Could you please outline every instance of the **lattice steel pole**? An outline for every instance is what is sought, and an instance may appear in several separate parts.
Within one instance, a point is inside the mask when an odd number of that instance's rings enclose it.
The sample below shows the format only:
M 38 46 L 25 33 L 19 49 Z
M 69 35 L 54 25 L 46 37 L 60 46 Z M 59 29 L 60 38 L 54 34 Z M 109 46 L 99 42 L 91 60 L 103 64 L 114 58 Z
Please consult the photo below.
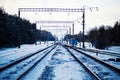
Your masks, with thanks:
M 74 36 L 74 23 L 73 21 L 72 28 L 73 26 L 72 30 L 73 34 L 72 32 L 72 43 L 73 41 L 72 46 L 74 46 L 75 37 Z
M 83 25 L 82 23 L 83 27 L 83 34 L 82 39 L 83 37 L 82 41 L 83 39 L 83 48 L 85 48 L 85 34 L 84 36 L 85 28 L 85 9 L 83 7 Z
M 83 6 L 82 13 L 83 11 L 83 18 L 82 16 L 83 20 L 83 25 L 82 23 L 83 27 L 83 34 L 82 39 L 83 37 L 82 41 L 83 39 L 83 48 L 85 48 L 85 33 L 84 35 L 85 31 L 85 11 L 86 9 L 90 9 L 91 12 L 92 10 L 92 9 L 96 8 L 97 12 L 98 11 L 98 7 L 91 7 Z M 86 7 L 86 8 L 85 9 L 85 7 Z
M 20 48 L 21 40 L 20 31 L 20 26 L 19 25 L 20 23 L 18 18 L 18 48 Z M 20 11 L 18 9 L 18 16 L 20 19 Z

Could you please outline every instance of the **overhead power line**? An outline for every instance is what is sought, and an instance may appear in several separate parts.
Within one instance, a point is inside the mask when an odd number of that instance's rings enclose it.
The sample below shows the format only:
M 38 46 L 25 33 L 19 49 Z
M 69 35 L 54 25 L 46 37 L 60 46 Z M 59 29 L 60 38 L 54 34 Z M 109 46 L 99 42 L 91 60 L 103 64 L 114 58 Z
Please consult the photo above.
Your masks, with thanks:
M 83 48 L 85 48 L 85 45 L 84 45 L 85 39 L 84 39 L 84 31 L 85 31 L 85 11 L 89 9 L 90 11 L 92 11 L 92 9 L 94 9 L 95 8 L 98 11 L 98 8 L 97 7 L 88 7 L 88 6 L 83 6 L 83 8 L 18 8 L 18 15 L 20 17 L 20 12 L 82 12 L 83 13 L 82 19 L 83 19 L 82 24 L 83 25 Z M 74 23 L 73 23 L 73 35 L 74 35 Z M 48 23 L 51 23 L 52 21 L 50 21 L 50 22 L 48 21 Z M 62 21 L 58 21 L 58 22 L 62 22 Z M 45 21 L 43 21 L 44 23 Z M 19 42 L 20 42 L 20 39 Z M 57 21 L 56 21 L 57 22 Z M 64 21 L 63 21 L 64 22 Z M 19 34 L 20 35 L 20 34 Z

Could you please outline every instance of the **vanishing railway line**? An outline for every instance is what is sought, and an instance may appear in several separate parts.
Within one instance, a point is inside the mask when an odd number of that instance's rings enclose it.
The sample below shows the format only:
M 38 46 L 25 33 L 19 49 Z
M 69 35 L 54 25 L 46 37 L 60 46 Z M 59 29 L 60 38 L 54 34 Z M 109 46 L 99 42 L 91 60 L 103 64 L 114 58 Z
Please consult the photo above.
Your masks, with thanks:
M 19 79 L 33 67 L 41 60 L 49 53 L 55 48 L 55 45 L 51 46 L 50 46 L 46 48 L 41 50 L 34 53 L 32 53 L 23 57 L 21 57 L 18 59 L 9 63 L 10 64 L 5 65 L 1 67 L 0 68 L 0 80 L 18 80 Z
M 56 76 L 55 68 L 56 70 L 56 67 L 61 65 L 66 67 L 65 68 L 65 69 L 69 69 L 70 67 L 70 65 L 65 66 L 65 65 L 69 63 L 73 63 L 71 65 L 73 65 L 72 68 L 73 69 L 78 68 L 78 72 L 83 73 L 81 74 L 86 76 L 84 77 L 78 77 L 88 80 L 104 80 L 109 79 L 113 80 L 114 79 L 116 80 L 120 78 L 120 70 L 116 68 L 111 67 L 110 65 L 106 64 L 103 62 L 92 57 L 87 54 L 85 54 L 77 49 L 67 46 L 60 44 L 55 44 L 39 51 L 30 54 L 13 61 L 8 64 L 4 65 L 5 66 L 0 67 L 0 80 L 35 80 L 47 80 L 58 79 L 55 77 L 59 77 L 58 74 Z M 70 77 L 69 75 L 72 74 L 72 71 L 68 71 L 67 75 Z M 61 71 L 63 73 L 59 75 L 62 75 L 67 74 L 62 71 L 64 68 L 63 66 Z M 45 68 L 47 68 L 47 70 L 43 71 L 41 70 Z M 74 79 L 76 80 L 78 78 L 71 78 L 70 80 Z M 40 71 L 40 68 L 42 73 L 40 75 L 39 69 Z M 73 64 L 77 64 L 77 66 L 74 66 Z M 48 70 L 51 68 L 52 68 L 52 70 Z M 32 76 L 38 76 L 36 77 L 32 78 L 34 77 Z M 76 71 L 77 70 L 73 71 L 76 72 Z M 53 76 L 54 74 L 54 78 Z M 81 76 L 80 74 L 79 76 Z M 66 58 L 68 59 L 65 59 Z
M 92 56 L 90 56 L 90 55 L 85 53 L 84 51 L 82 52 L 83 51 L 79 49 L 81 48 L 78 49 L 70 47 L 68 50 L 79 62 L 87 68 L 88 68 L 89 72 L 90 70 L 92 74 L 93 73 L 98 79 L 99 80 L 99 79 L 104 80 L 108 79 L 115 80 L 119 79 L 120 77 L 120 69 L 119 69 L 115 67 L 100 60 Z

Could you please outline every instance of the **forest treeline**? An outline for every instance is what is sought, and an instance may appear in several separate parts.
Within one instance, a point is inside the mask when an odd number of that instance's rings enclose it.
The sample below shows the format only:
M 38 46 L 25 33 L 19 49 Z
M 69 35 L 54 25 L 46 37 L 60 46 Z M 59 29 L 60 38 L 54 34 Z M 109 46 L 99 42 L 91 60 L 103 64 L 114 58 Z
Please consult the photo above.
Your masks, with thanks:
M 51 41 L 55 40 L 55 39 L 51 33 L 46 31 L 41 31 L 36 29 L 36 24 L 32 23 L 31 23 L 27 20 L 17 17 L 19 16 L 14 15 L 10 15 L 5 12 L 4 9 L 0 8 L 0 49 L 1 47 L 18 46 L 20 44 L 31 44 L 35 43 L 35 42 L 40 40 L 41 41 L 49 40 Z
M 35 43 L 35 42 L 40 40 L 41 41 L 45 41 L 49 40 L 51 41 L 55 40 L 55 39 L 51 33 L 46 31 L 41 31 L 36 29 L 36 24 L 32 23 L 31 23 L 27 20 L 20 18 L 16 15 L 10 15 L 5 12 L 4 9 L 0 8 L 0 48 L 3 47 L 14 46 L 18 46 L 20 44 L 31 44 Z M 103 25 L 99 26 L 99 28 L 96 27 L 90 30 L 86 36 L 85 34 L 85 41 L 88 41 L 92 43 L 96 48 L 103 49 L 107 47 L 108 46 L 114 45 L 115 46 L 120 46 L 120 21 L 116 21 L 114 25 L 115 26 L 107 26 Z M 82 39 L 83 35 L 81 31 L 80 33 L 73 36 L 69 34 L 65 36 L 64 40 L 67 40 L 74 37 L 77 41 L 81 42 L 84 40 Z
M 105 26 L 103 25 L 98 28 L 97 27 L 89 31 L 88 36 L 89 41 L 97 48 L 102 49 L 106 48 L 108 46 L 120 46 L 120 21 L 116 21 L 114 25 L 115 26 Z
M 91 42 L 93 46 L 94 46 L 99 49 L 103 49 L 108 47 L 109 46 L 120 46 L 120 21 L 116 21 L 114 25 L 115 26 L 108 26 L 102 25 L 97 28 L 97 27 L 94 28 L 89 31 L 87 35 L 85 35 L 85 41 L 87 42 Z M 64 37 L 65 40 L 69 40 L 69 39 L 74 37 L 78 42 L 82 42 L 83 40 L 83 35 L 81 31 L 80 33 L 73 36 L 69 34 Z

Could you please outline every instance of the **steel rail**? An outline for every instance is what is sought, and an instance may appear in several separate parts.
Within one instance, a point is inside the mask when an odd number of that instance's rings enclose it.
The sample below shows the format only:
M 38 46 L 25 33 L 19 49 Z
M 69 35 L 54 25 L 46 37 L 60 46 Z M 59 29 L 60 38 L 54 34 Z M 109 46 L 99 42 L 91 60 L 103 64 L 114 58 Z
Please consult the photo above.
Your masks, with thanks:
M 4 66 L 0 67 L 0 72 L 1 72 L 6 69 L 22 61 L 34 55 L 47 49 L 52 46 L 54 46 L 52 45 L 50 46 L 49 46 L 41 50 L 31 54 L 25 56 L 14 61 Z
M 34 65 L 36 65 L 43 59 L 54 49 L 55 49 L 56 46 L 54 46 L 51 50 L 46 53 L 38 60 L 29 68 L 26 70 L 15 79 L 15 80 L 19 80 L 26 74 L 33 68 L 36 66 Z
M 87 54 L 81 51 L 80 51 L 75 48 L 68 46 L 78 52 L 83 54 L 96 61 L 97 61 L 102 64 L 106 66 L 110 69 L 118 73 L 119 75 L 120 73 L 120 69 L 117 68 L 109 64 L 98 59 Z
M 83 69 L 84 67 L 86 71 L 87 69 L 87 72 L 91 74 L 91 77 L 92 75 L 95 79 L 96 80 L 101 80 L 95 73 L 91 71 L 88 67 L 83 64 L 81 60 L 76 57 L 66 46 L 62 46 L 65 48 L 66 48 L 67 51 L 80 63 L 83 67 Z

